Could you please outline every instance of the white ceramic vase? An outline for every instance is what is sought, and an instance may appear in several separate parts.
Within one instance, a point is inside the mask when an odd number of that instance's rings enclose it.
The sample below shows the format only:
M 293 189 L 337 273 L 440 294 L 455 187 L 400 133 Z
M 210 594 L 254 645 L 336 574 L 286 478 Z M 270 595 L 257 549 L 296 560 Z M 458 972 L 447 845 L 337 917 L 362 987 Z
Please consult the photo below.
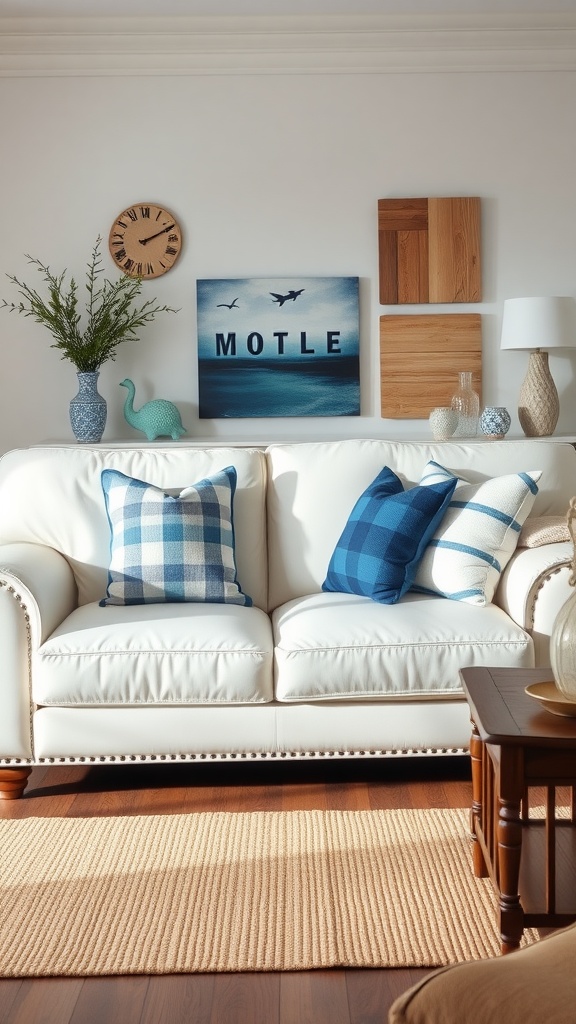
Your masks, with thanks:
M 457 412 L 450 407 L 436 407 L 431 412 L 429 416 L 429 424 L 432 435 L 435 440 L 443 440 L 447 439 L 453 435 L 458 425 L 459 418 Z

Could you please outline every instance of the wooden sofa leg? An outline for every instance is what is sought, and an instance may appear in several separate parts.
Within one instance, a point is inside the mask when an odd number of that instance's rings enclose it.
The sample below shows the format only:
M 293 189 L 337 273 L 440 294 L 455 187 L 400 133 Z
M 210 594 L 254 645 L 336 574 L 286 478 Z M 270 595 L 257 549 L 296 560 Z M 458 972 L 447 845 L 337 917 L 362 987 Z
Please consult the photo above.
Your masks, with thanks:
M 13 768 L 3 767 L 0 770 L 0 800 L 12 800 L 20 798 L 23 794 L 27 783 L 28 778 L 31 773 L 32 769 L 28 767 L 17 767 Z

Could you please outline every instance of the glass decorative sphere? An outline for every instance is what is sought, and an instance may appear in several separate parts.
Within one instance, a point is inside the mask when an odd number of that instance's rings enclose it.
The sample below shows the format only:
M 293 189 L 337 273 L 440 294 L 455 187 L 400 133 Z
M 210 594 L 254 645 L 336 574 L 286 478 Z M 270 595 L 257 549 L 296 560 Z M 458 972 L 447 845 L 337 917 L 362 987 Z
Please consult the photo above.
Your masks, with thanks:
M 576 590 L 568 599 L 559 611 L 553 626 L 550 642 L 550 658 L 554 679 L 558 689 L 566 699 L 576 702 Z

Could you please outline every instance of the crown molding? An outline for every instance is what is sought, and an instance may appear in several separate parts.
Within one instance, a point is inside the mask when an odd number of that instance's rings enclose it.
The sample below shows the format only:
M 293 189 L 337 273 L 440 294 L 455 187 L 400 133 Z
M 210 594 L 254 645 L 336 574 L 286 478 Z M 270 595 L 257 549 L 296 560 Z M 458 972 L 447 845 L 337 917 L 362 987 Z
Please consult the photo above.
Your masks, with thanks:
M 378 74 L 382 73 L 576 71 L 576 13 L 541 15 L 432 15 L 378 16 L 148 17 L 0 18 L 0 77 L 98 76 L 158 76 L 265 74 Z

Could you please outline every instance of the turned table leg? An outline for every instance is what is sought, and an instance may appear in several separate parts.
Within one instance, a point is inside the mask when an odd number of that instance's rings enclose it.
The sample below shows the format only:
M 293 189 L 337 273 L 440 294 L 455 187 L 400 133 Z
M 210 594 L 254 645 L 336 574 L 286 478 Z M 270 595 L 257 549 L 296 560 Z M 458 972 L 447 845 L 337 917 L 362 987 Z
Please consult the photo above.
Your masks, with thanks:
M 519 896 L 519 880 L 522 840 L 521 804 L 522 796 L 522 783 L 520 769 L 521 753 L 501 747 L 500 779 L 497 805 L 498 809 L 497 843 L 501 948 L 503 954 L 518 948 L 524 928 L 524 915 Z
M 483 830 L 483 814 L 490 813 L 490 808 L 483 807 L 483 788 L 482 777 L 484 749 L 476 724 L 472 720 L 472 734 L 470 742 L 472 785 L 472 805 L 470 815 L 470 828 L 472 843 L 473 868 L 475 877 L 485 877 L 489 874 L 485 860 L 478 838 L 478 824 Z
M 32 769 L 28 767 L 2 767 L 0 770 L 0 800 L 12 800 L 20 798 L 23 794 L 27 783 L 28 778 L 31 773 Z

